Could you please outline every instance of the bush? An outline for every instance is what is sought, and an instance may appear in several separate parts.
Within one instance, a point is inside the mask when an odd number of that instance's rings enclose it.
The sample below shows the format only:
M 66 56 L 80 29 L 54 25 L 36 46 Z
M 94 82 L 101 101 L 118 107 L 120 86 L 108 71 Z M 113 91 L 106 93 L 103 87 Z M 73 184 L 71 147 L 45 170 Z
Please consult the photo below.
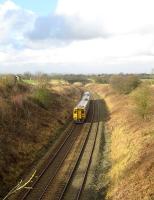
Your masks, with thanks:
M 45 108 L 49 107 L 50 103 L 51 105 L 52 99 L 51 94 L 49 90 L 45 88 L 37 88 L 34 93 L 33 96 L 34 101 L 39 105 Z
M 140 116 L 144 119 L 146 119 L 154 112 L 152 111 L 154 108 L 153 98 L 152 93 L 153 95 L 152 91 L 151 91 L 149 86 L 145 85 L 144 85 L 140 87 L 135 91 L 133 92 L 132 97 L 134 103 L 135 109 L 135 110 L 139 116 Z
M 140 83 L 140 81 L 138 77 L 134 75 L 113 75 L 110 79 L 110 83 L 113 89 L 117 91 L 119 93 L 123 94 L 127 94 L 129 93 L 137 87 Z
M 14 75 L 2 75 L 0 78 L 0 85 L 1 85 L 5 87 L 9 87 L 9 88 L 14 86 L 16 82 L 16 79 Z
M 13 94 L 14 93 L 18 93 L 16 94 L 21 93 L 25 93 L 29 91 L 30 89 L 29 85 L 28 85 L 23 82 L 17 82 L 12 89 Z
M 95 83 L 106 84 L 110 83 L 109 82 L 109 81 L 107 77 L 95 76 L 94 79 Z

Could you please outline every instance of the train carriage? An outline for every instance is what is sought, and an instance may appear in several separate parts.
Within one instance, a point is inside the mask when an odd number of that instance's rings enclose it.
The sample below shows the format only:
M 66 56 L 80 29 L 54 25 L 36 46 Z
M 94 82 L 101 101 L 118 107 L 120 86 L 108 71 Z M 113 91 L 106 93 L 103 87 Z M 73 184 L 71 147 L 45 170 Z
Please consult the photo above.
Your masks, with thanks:
M 80 101 L 74 109 L 73 112 L 73 119 L 75 123 L 83 123 L 85 120 L 86 119 L 89 108 L 90 100 L 90 93 L 88 92 L 84 92 L 84 93 Z

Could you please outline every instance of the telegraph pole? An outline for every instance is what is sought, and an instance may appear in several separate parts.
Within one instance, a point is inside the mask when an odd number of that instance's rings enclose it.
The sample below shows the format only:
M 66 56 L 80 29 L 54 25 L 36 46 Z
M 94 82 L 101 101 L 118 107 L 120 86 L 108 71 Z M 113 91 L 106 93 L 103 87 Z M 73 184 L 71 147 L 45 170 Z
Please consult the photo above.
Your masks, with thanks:
M 154 68 L 152 68 L 151 73 L 151 77 L 150 75 L 151 81 L 151 86 L 154 82 Z

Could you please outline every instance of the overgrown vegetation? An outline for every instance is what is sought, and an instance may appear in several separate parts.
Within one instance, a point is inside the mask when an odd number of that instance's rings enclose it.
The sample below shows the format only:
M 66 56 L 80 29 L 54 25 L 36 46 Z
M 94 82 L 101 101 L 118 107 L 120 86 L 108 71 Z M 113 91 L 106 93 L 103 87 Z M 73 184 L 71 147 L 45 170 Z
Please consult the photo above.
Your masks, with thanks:
M 123 94 L 127 94 L 134 90 L 140 83 L 140 81 L 138 77 L 134 75 L 115 75 L 111 77 L 110 82 L 111 85 L 113 89 L 119 93 Z
M 10 88 L 8 87 L 13 87 L 15 85 L 16 81 L 16 80 L 15 76 L 10 74 L 11 75 L 7 74 L 9 75 L 1 76 L 0 77 L 0 86 L 3 87 Z
M 39 73 L 35 75 L 30 73 L 20 74 L 21 80 L 17 80 L 14 75 L 0 75 L 0 189 L 0 193 L 3 194 L 15 185 L 18 178 L 29 165 L 33 163 L 38 153 L 50 142 L 56 139 L 55 132 L 64 125 L 69 116 L 74 104 L 74 96 L 79 98 L 80 94 L 78 88 L 78 84 L 72 86 L 68 83 L 81 82 L 81 85 L 92 82 L 101 83 L 94 87 L 94 92 L 98 92 L 106 101 L 111 113 L 111 118 L 108 124 L 111 135 L 111 152 L 110 154 L 112 165 L 109 175 L 111 182 L 107 197 L 116 200 L 126 199 L 131 200 L 136 198 L 147 200 L 146 195 L 150 198 L 150 194 L 153 195 L 150 182 L 153 172 L 152 163 L 153 161 L 151 155 L 153 155 L 152 142 L 154 130 L 153 126 L 154 122 L 153 116 L 154 110 L 154 90 L 151 85 L 153 80 L 151 76 L 147 74 L 135 75 L 108 75 L 104 74 L 96 75 L 51 75 Z M 65 80 L 59 87 L 57 83 L 54 89 L 54 84 L 50 84 L 51 80 L 57 80 Z M 114 90 L 111 90 L 110 85 L 100 85 L 103 83 L 110 83 Z M 140 79 L 144 79 L 143 84 L 140 84 Z M 145 81 L 150 84 L 145 86 Z M 29 82 L 31 84 L 26 84 L 25 80 Z M 125 196 L 125 191 L 129 195 Z M 67 84 L 65 85 L 66 80 Z
M 108 75 L 100 75 L 96 76 L 93 76 L 94 82 L 97 83 L 104 84 L 108 84 L 110 80 L 110 77 L 112 76 Z
M 41 156 L 41 152 L 50 144 L 53 144 L 53 142 L 59 133 L 58 134 L 58 130 L 61 129 L 68 120 L 71 114 L 70 110 L 72 110 L 76 103 L 75 101 L 79 98 L 80 94 L 80 90 L 72 86 L 68 85 L 60 85 L 55 87 L 49 84 L 41 84 L 33 85 L 27 84 L 21 80 L 17 80 L 14 75 L 5 75 L 0 77 L 0 197 L 2 197 L 5 193 L 16 185 L 18 179 L 27 168 L 36 160 L 38 156 L 38 151 Z
M 151 117 L 154 112 L 154 99 L 153 92 L 149 86 L 143 84 L 143 85 L 135 90 L 131 96 L 132 96 L 133 101 L 135 109 L 135 110 L 139 116 L 140 116 L 145 120 Z
M 35 102 L 39 105 L 45 108 L 47 108 L 51 105 L 53 101 L 51 92 L 46 88 L 39 88 L 38 86 L 37 90 L 36 88 L 32 96 L 32 97 L 34 101 Z
M 116 92 L 111 89 L 110 85 L 92 84 L 88 86 L 93 91 L 98 93 L 106 102 L 108 106 L 110 113 L 110 118 L 106 125 L 109 131 L 111 137 L 110 150 L 109 157 L 112 165 L 107 176 L 106 177 L 109 181 L 109 183 L 106 197 L 104 198 L 107 200 L 136 200 L 140 199 L 145 200 L 153 200 L 154 196 L 154 189 L 153 191 L 154 183 L 153 175 L 154 173 L 154 164 L 153 166 L 154 158 L 153 156 L 154 152 L 154 139 L 153 141 L 154 133 L 154 107 L 153 103 L 154 93 L 154 89 L 152 85 L 145 86 L 144 84 L 135 89 L 130 95 L 126 95 L 120 94 Z M 144 120 L 141 117 L 145 118 L 149 120 Z M 104 180 L 102 177 L 102 183 Z
M 29 72 L 25 72 L 24 74 L 18 74 L 18 75 L 24 82 L 29 83 L 33 85 L 37 85 L 37 84 L 41 85 L 41 84 L 45 85 L 49 83 L 52 80 L 56 80 L 63 81 L 67 82 L 71 84 L 76 82 L 80 82 L 83 84 L 91 83 L 92 82 L 104 84 L 109 84 L 113 77 L 115 78 L 118 77 L 125 79 L 137 78 L 143 82 L 148 82 L 146 83 L 153 84 L 154 82 L 154 75 L 152 74 L 139 74 L 135 75 L 131 74 L 123 74 L 121 73 L 117 75 L 113 74 L 103 74 L 105 73 L 99 74 L 92 74 L 88 75 L 78 74 L 48 74 L 40 72 L 38 72 L 34 74 Z M 133 80 L 127 80 L 128 84 L 130 83 L 128 82 Z M 125 93 L 124 89 L 122 92 L 124 91 Z
M 25 73 L 21 75 L 22 78 L 31 82 L 31 80 L 35 80 L 35 81 L 40 83 L 40 85 L 43 81 L 43 83 L 47 83 L 51 80 L 63 80 L 68 82 L 69 83 L 81 82 L 81 83 L 85 84 L 89 82 L 90 82 L 87 75 L 77 74 L 78 75 L 70 74 L 47 74 L 39 72 L 40 73 L 32 74 L 28 72 Z

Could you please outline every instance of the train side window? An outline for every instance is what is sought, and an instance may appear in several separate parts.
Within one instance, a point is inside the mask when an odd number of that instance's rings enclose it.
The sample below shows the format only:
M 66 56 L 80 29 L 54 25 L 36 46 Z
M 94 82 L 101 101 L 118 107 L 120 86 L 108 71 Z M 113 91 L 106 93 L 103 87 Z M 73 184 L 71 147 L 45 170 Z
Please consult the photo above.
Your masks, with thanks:
M 81 113 L 84 114 L 84 110 L 81 110 Z
M 74 112 L 76 115 L 77 111 L 77 110 L 75 110 Z

